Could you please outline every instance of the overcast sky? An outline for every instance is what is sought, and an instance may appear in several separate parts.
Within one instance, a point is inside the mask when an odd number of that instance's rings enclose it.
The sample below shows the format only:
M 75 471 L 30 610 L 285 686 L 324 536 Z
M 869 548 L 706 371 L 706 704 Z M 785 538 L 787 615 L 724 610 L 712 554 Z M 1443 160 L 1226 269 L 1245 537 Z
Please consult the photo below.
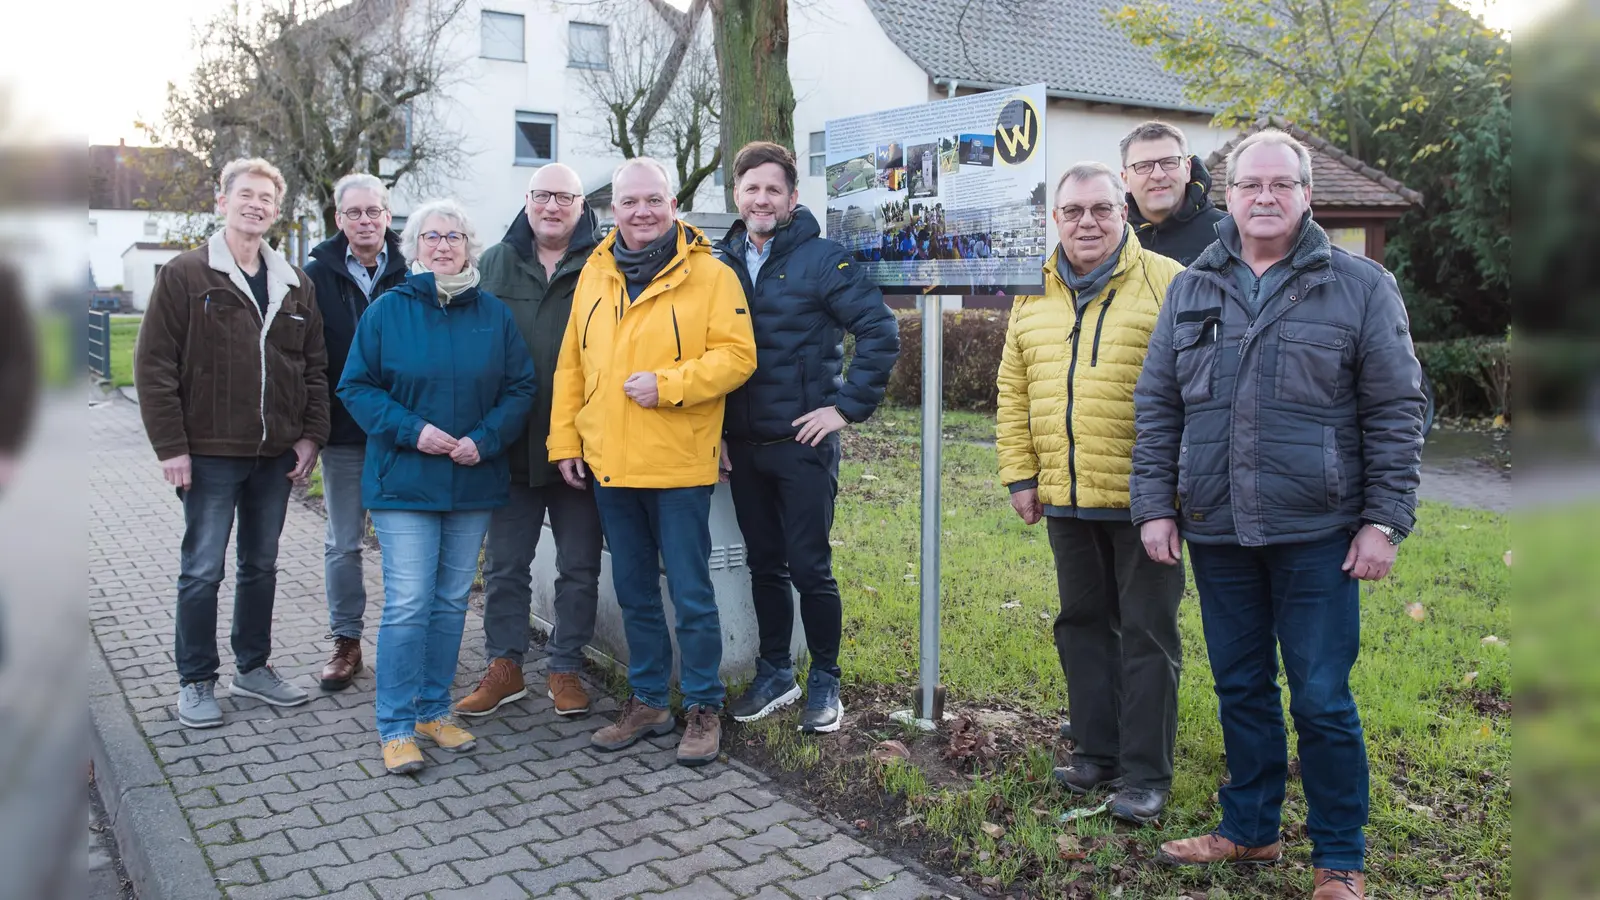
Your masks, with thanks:
M 86 139 L 90 143 L 144 143 L 134 125 L 135 119 L 158 117 L 164 104 L 167 82 L 184 80 L 192 64 L 193 25 L 226 8 L 230 0 L 47 0 L 8 4 L 5 44 L 16 44 L 0 53 L 0 83 L 12 87 L 12 119 L 2 130 L 13 140 Z M 1489 24 L 1513 32 L 1564 4 L 1565 0 L 1469 0 L 1472 6 L 1482 9 Z M 35 38 L 61 34 L 68 29 L 85 39 L 64 44 L 60 40 Z

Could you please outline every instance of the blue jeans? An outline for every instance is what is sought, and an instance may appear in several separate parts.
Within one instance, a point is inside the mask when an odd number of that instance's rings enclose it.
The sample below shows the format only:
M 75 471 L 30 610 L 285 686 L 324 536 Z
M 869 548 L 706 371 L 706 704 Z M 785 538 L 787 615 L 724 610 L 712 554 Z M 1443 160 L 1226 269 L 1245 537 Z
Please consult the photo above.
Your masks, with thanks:
M 361 638 L 367 597 L 363 580 L 363 552 L 367 513 L 362 501 L 361 486 L 365 447 L 358 445 L 330 445 L 321 451 L 324 506 L 327 514 L 324 561 L 330 632 L 334 637 Z
M 448 714 L 451 705 L 450 690 L 459 657 L 468 595 L 478 570 L 478 558 L 490 517 L 490 510 L 440 513 L 392 510 L 370 510 L 381 547 L 385 603 L 378 632 L 376 678 L 376 719 L 381 740 L 413 737 L 416 723 L 434 721 Z
M 720 621 L 709 569 L 710 544 L 709 521 L 711 486 L 670 489 L 611 488 L 595 485 L 595 497 L 611 559 L 614 588 L 623 617 L 629 652 L 629 681 L 635 697 L 657 710 L 669 707 L 668 683 L 674 655 L 660 591 L 660 575 L 664 567 L 675 611 L 681 689 L 685 705 L 721 709 L 726 692 L 719 676 L 722 648 Z
M 185 531 L 181 546 L 175 631 L 175 655 L 181 684 L 215 680 L 219 662 L 216 635 L 219 591 L 236 512 L 238 521 L 236 579 L 231 638 L 237 673 L 250 672 L 267 663 L 271 647 L 271 629 L 276 583 L 276 562 L 291 484 L 287 477 L 296 462 L 293 451 L 274 457 L 248 457 L 192 456 L 191 486 L 178 492 L 183 504 Z
M 1290 691 L 1290 710 L 1297 734 L 1314 867 L 1362 870 L 1369 803 L 1369 773 L 1362 727 L 1348 681 L 1360 643 L 1359 583 L 1340 569 L 1352 538 L 1339 536 L 1314 542 L 1248 548 L 1235 545 L 1189 545 L 1215 687 L 1231 781 L 1218 792 L 1224 816 L 1219 831 L 1232 841 L 1255 848 L 1279 840 L 1281 806 L 1285 796 L 1288 758 L 1277 671 L 1277 650 L 1281 651 Z

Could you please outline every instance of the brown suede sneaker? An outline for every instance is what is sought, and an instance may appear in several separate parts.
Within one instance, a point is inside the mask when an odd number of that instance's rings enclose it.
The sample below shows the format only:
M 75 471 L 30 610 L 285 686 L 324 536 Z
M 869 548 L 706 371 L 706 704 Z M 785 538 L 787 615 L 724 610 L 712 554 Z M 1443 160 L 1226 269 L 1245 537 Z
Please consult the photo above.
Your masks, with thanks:
M 1244 847 L 1216 832 L 1200 836 L 1164 843 L 1159 850 L 1158 861 L 1171 865 L 1201 865 L 1216 862 L 1227 862 L 1257 864 L 1277 863 L 1281 858 L 1281 840 L 1261 847 Z
M 362 670 L 362 653 L 359 639 L 347 637 L 335 637 L 335 644 L 331 657 L 322 670 L 320 676 L 320 687 L 326 691 L 339 691 L 349 686 L 354 676 Z
M 1364 872 L 1352 870 L 1337 870 L 1317 868 L 1314 871 L 1314 890 L 1311 900 L 1364 900 Z
M 458 715 L 473 717 L 487 716 L 505 704 L 527 697 L 527 692 L 521 667 L 509 658 L 501 657 L 491 661 L 487 672 L 475 690 L 456 704 L 455 711 Z
M 632 745 L 645 736 L 670 734 L 675 728 L 675 721 L 669 709 L 654 709 L 635 697 L 630 697 L 625 703 L 616 722 L 600 729 L 591 736 L 591 743 L 595 748 L 605 751 L 617 751 Z
M 558 716 L 578 716 L 588 713 L 590 708 L 590 700 L 578 675 L 574 673 L 560 672 L 549 674 L 547 695 L 554 703 L 554 711 Z
M 701 706 L 694 706 L 686 714 L 686 726 L 677 751 L 677 761 L 680 765 L 693 767 L 705 765 L 716 760 L 720 752 L 720 712 Z

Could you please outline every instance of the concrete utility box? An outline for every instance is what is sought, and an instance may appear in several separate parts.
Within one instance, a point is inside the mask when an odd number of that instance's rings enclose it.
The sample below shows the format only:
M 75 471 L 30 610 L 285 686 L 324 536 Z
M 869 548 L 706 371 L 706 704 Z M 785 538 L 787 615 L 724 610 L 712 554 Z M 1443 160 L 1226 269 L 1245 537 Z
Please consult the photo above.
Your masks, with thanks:
M 713 490 L 710 514 L 711 557 L 710 562 L 711 581 L 715 590 L 723 638 L 722 677 L 730 685 L 746 680 L 753 674 L 759 649 L 759 636 L 750 594 L 750 577 L 743 538 L 737 524 L 728 484 L 717 484 Z M 629 655 L 622 619 L 611 581 L 611 552 L 608 546 L 603 554 L 596 632 L 589 649 L 625 665 Z M 534 626 L 549 631 L 554 621 L 555 546 L 548 521 L 541 530 L 533 568 L 532 618 Z M 721 240 L 738 216 L 718 213 L 687 213 L 681 218 L 703 230 L 714 243 Z M 796 600 L 791 652 L 797 661 L 806 648 Z M 664 573 L 660 584 L 668 624 L 677 621 Z M 677 641 L 674 633 L 673 684 L 677 682 Z

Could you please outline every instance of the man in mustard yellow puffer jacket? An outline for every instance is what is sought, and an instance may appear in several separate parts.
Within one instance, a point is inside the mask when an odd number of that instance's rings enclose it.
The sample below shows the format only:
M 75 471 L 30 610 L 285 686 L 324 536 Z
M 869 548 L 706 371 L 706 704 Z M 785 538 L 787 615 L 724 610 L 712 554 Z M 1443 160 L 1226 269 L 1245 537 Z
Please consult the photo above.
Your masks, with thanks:
M 1075 793 L 1085 793 L 1119 780 L 1111 811 L 1120 818 L 1141 823 L 1154 819 L 1164 806 L 1171 784 L 1181 646 L 1176 622 L 1184 571 L 1150 560 L 1130 519 L 1129 475 L 1135 434 L 1133 394 L 1161 304 L 1181 264 L 1142 248 L 1127 223 L 1126 190 L 1118 174 L 1100 163 L 1079 163 L 1058 181 L 1053 210 L 1061 247 L 1045 264 L 1045 295 L 1015 299 L 998 376 L 997 447 L 1001 481 L 1009 486 L 1013 508 L 1029 526 L 1044 518 L 1055 561 L 1061 610 L 1054 623 L 1054 638 L 1067 684 L 1076 747 L 1070 765 L 1054 770 L 1057 779 Z

